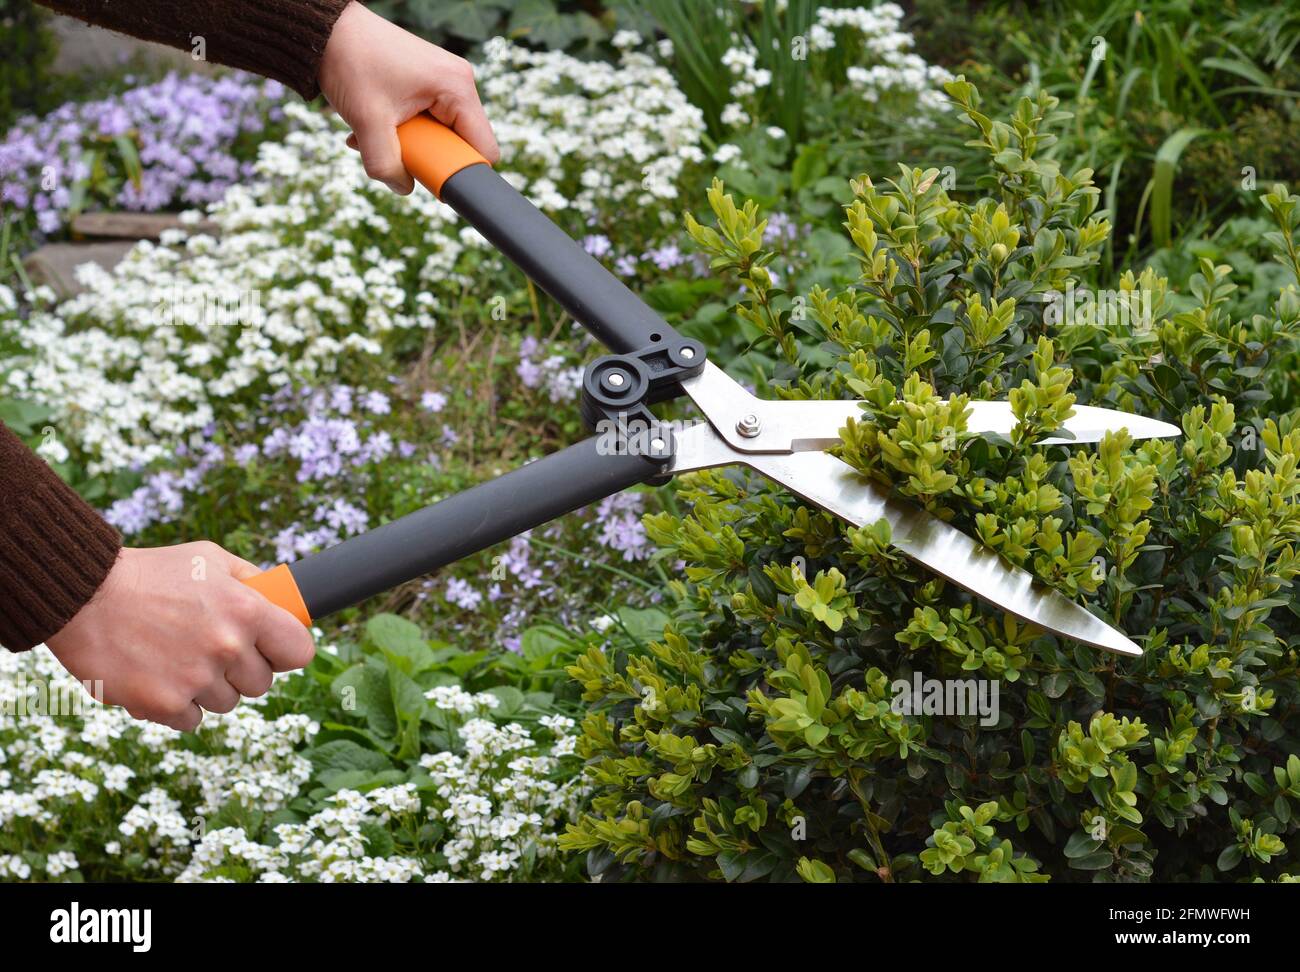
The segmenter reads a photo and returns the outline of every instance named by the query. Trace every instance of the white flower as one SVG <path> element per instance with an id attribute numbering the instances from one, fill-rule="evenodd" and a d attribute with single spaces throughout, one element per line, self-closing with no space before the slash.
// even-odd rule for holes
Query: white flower
<path id="1" fill-rule="evenodd" d="M 741 151 L 739 147 L 733 144 L 727 143 L 720 146 L 713 154 L 713 160 L 721 164 L 725 164 L 741 156 Z"/>
<path id="2" fill-rule="evenodd" d="M 720 119 L 723 124 L 729 127 L 737 127 L 746 124 L 750 121 L 750 117 L 740 104 L 733 102 L 725 106 L 721 114 Z"/>

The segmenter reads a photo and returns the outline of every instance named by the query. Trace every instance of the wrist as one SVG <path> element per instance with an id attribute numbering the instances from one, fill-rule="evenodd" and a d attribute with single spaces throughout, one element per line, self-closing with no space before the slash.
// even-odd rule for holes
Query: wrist
<path id="1" fill-rule="evenodd" d="M 351 59 L 359 29 L 366 19 L 375 15 L 355 0 L 350 1 L 336 20 L 325 46 L 318 72 L 318 84 L 328 99 L 330 90 L 337 90 L 336 86 L 344 71 L 343 66 Z"/>

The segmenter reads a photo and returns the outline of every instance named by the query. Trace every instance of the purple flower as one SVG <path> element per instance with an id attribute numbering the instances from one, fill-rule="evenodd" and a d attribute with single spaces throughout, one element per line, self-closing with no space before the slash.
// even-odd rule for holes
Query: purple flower
<path id="1" fill-rule="evenodd" d="M 368 526 L 368 513 L 340 498 L 334 500 L 332 504 L 322 504 L 316 508 L 312 518 L 326 523 L 341 535 L 355 535 L 365 532 Z"/>
<path id="2" fill-rule="evenodd" d="M 535 388 L 539 386 L 543 379 L 542 367 L 529 358 L 523 358 L 516 368 L 516 373 L 523 385 L 528 388 Z"/>
<path id="3" fill-rule="evenodd" d="M 124 107 L 120 104 L 109 104 L 99 118 L 98 129 L 100 135 L 108 137 L 115 137 L 123 135 L 131 128 L 131 118 Z"/>
<path id="4" fill-rule="evenodd" d="M 772 244 L 784 241 L 793 241 L 797 239 L 800 233 L 800 228 L 797 222 L 785 213 L 777 211 L 772 213 L 768 218 L 763 238 L 765 243 Z"/>
<path id="5" fill-rule="evenodd" d="M 670 270 L 684 262 L 685 258 L 676 244 L 669 242 L 658 248 L 648 251 L 644 256 L 658 267 L 662 271 Z"/>
<path id="6" fill-rule="evenodd" d="M 477 610 L 483 599 L 483 595 L 469 585 L 468 581 L 458 578 L 451 578 L 447 584 L 444 596 L 448 602 L 465 610 Z"/>
<path id="7" fill-rule="evenodd" d="M 389 414 L 391 410 L 390 402 L 387 396 L 378 391 L 371 391 L 365 395 L 363 402 L 363 407 L 372 414 L 379 415 Z"/>
<path id="8" fill-rule="evenodd" d="M 447 396 L 441 392 L 433 391 L 426 391 L 421 397 L 420 401 L 421 407 L 430 412 L 437 413 L 441 411 L 445 406 L 447 402 Z"/>
<path id="9" fill-rule="evenodd" d="M 337 385 L 330 391 L 329 400 L 329 407 L 338 413 L 346 415 L 351 412 L 354 403 L 352 389 L 345 385 Z"/>
<path id="10" fill-rule="evenodd" d="M 599 543 L 622 554 L 625 561 L 641 560 L 649 556 L 650 551 L 644 527 L 641 522 L 643 499 L 635 493 L 619 493 L 602 500 L 596 511 L 596 518 L 600 531 L 597 537 Z"/>
<path id="11" fill-rule="evenodd" d="M 601 259 L 610 253 L 612 249 L 612 244 L 608 237 L 600 234 L 586 236 L 582 241 L 583 249 L 594 258 Z"/>
<path id="12" fill-rule="evenodd" d="M 147 487 L 140 487 L 128 497 L 115 501 L 105 513 L 105 519 L 125 535 L 138 534 L 162 518 Z"/>

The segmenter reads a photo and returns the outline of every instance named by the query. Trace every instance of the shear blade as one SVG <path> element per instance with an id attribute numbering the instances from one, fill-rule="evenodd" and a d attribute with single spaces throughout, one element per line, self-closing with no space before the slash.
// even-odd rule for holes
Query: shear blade
<path id="1" fill-rule="evenodd" d="M 1043 445 L 1098 442 L 1108 433 L 1126 431 L 1135 440 L 1181 436 L 1181 430 L 1174 425 L 1140 415 L 1103 407 L 1075 405 L 1072 416 L 1064 422 L 1064 428 L 1071 436 L 1050 436 L 1038 442 Z M 968 429 L 981 434 L 995 433 L 1009 436 L 1017 421 L 1008 402 L 992 401 L 972 401 Z"/>
<path id="2" fill-rule="evenodd" d="M 789 455 L 763 455 L 747 457 L 747 463 L 800 497 L 860 527 L 884 519 L 890 524 L 892 545 L 912 559 L 956 585 L 1027 622 L 1067 638 L 1120 654 L 1141 656 L 1141 649 L 1125 636 L 1055 590 L 1039 584 L 1029 573 L 1011 564 L 954 527 L 922 509 L 894 500 L 840 459 L 824 453 L 801 453 Z"/>
<path id="3" fill-rule="evenodd" d="M 1141 649 L 1123 634 L 1060 593 L 1037 582 L 1029 573 L 1011 564 L 949 524 L 919 508 L 894 499 L 839 458 L 818 451 L 787 454 L 737 454 L 707 426 L 698 426 L 680 435 L 674 472 L 740 463 L 747 464 L 808 502 L 860 527 L 885 519 L 890 524 L 892 545 L 908 557 L 957 586 L 1025 621 L 1065 638 L 1124 655 L 1141 656 Z"/>
<path id="4" fill-rule="evenodd" d="M 698 376 L 682 381 L 682 387 L 735 451 L 751 454 L 819 451 L 840 445 L 840 431 L 849 420 L 870 421 L 858 400 L 767 400 L 757 398 L 713 363 L 709 361 Z M 1063 434 L 1039 440 L 1043 445 L 1076 444 L 1098 442 L 1108 433 L 1126 431 L 1134 440 L 1180 436 L 1181 430 L 1174 425 L 1136 414 L 1108 408 L 1075 405 L 1072 416 L 1063 423 Z M 1017 421 L 1008 401 L 970 401 L 969 431 L 979 434 L 1000 434 L 1009 436 Z M 741 434 L 734 426 L 743 415 L 753 418 L 750 431 Z"/>
<path id="5" fill-rule="evenodd" d="M 817 400 L 767 403 L 786 435 L 794 451 L 810 451 L 830 448 L 840 443 L 839 432 L 851 417 L 858 422 L 869 421 L 858 401 L 837 401 Z M 1099 442 L 1107 433 L 1126 431 L 1135 440 L 1181 436 L 1179 427 L 1152 418 L 1109 408 L 1075 405 L 1073 414 L 1063 425 L 1064 434 L 1049 436 L 1037 442 L 1042 445 L 1078 444 Z M 1010 435 L 1017 422 L 1008 401 L 971 401 L 968 428 L 973 433 Z"/>

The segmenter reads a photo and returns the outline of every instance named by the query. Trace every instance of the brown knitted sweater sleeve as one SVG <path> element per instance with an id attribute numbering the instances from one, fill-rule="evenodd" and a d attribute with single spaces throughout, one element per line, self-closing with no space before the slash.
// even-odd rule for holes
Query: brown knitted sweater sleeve
<path id="1" fill-rule="evenodd" d="M 115 562 L 121 546 L 120 536 L 9 429 L 0 423 L 0 645 L 14 651 L 26 650 L 56 633 L 90 600 Z"/>
<path id="2" fill-rule="evenodd" d="M 144 0 L 37 0 L 39 4 L 89 23 L 184 50 L 194 51 L 201 37 L 205 60 L 246 70 L 281 81 L 309 100 L 318 94 L 317 69 L 327 41 L 336 21 L 350 0 Z"/>

